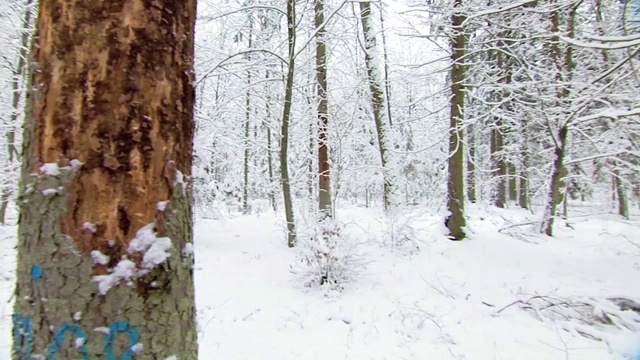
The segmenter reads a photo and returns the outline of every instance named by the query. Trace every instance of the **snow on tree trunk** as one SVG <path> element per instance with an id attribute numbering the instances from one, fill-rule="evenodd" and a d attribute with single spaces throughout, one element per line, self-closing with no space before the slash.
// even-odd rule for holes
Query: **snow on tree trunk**
<path id="1" fill-rule="evenodd" d="M 383 71 L 383 61 L 377 48 L 376 31 L 373 22 L 370 2 L 366 1 L 359 2 L 361 20 L 364 40 L 365 64 L 367 71 L 374 118 L 378 140 L 379 151 L 383 175 L 383 189 L 384 205 L 385 211 L 391 210 L 393 206 L 397 205 L 396 197 L 397 177 L 396 170 L 397 162 L 393 161 L 391 152 L 390 151 L 391 143 L 389 127 L 389 119 L 387 119 L 387 115 L 382 72 Z"/>
<path id="2" fill-rule="evenodd" d="M 192 220 L 190 188 L 188 184 L 192 161 L 194 86 L 193 59 L 196 0 L 157 2 L 130 0 L 70 2 L 62 0 L 41 0 L 31 69 L 33 90 L 29 97 L 24 136 L 16 290 L 15 298 L 13 359 L 125 359 L 135 355 L 147 359 L 197 359 L 192 254 Z"/>
<path id="3" fill-rule="evenodd" d="M 330 167 L 328 145 L 328 127 L 329 121 L 327 91 L 327 74 L 326 34 L 324 10 L 324 0 L 315 0 L 315 26 L 317 30 L 316 41 L 316 84 L 318 100 L 317 114 L 318 118 L 318 188 L 319 191 L 318 198 L 319 211 L 322 217 L 332 217 L 331 182 Z"/>

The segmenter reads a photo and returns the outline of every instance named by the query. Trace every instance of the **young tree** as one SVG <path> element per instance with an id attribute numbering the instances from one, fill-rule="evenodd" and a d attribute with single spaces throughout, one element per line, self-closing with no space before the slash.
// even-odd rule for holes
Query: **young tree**
<path id="1" fill-rule="evenodd" d="M 285 95 L 283 110 L 281 130 L 280 161 L 281 180 L 287 229 L 287 243 L 290 248 L 296 246 L 296 229 L 293 208 L 288 163 L 289 128 L 293 95 L 295 55 L 296 33 L 296 7 L 295 0 L 288 0 L 286 13 L 288 34 L 288 69 L 286 78 Z"/>
<path id="2" fill-rule="evenodd" d="M 135 354 L 147 359 L 197 359 L 197 349 L 192 262 L 192 219 L 189 180 L 192 161 L 194 86 L 193 58 L 196 0 L 156 2 L 136 1 L 89 1 L 41 0 L 31 63 L 33 92 L 29 94 L 24 136 L 16 290 L 15 299 L 13 359 L 129 359 Z"/>

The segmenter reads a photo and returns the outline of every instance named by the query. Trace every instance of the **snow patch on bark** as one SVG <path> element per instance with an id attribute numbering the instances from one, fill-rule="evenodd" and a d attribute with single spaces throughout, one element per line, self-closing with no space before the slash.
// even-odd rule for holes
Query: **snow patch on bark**
<path id="1" fill-rule="evenodd" d="M 106 265 L 110 262 L 110 257 L 97 250 L 93 250 L 92 252 L 91 250 L 91 256 L 95 264 Z"/>
<path id="2" fill-rule="evenodd" d="M 163 212 L 164 212 L 169 201 L 161 201 L 157 203 L 157 210 Z"/>
<path id="3" fill-rule="evenodd" d="M 60 169 L 57 163 L 44 163 L 39 169 L 39 171 L 43 174 L 52 176 L 56 176 L 60 175 Z"/>
<path id="4" fill-rule="evenodd" d="M 157 237 L 154 230 L 155 224 L 151 223 L 138 230 L 134 239 L 129 243 L 128 252 L 131 255 L 137 253 L 142 255 L 142 261 L 138 265 L 124 256 L 113 269 L 108 270 L 110 273 L 106 275 L 98 275 L 93 277 L 93 281 L 98 283 L 98 290 L 100 295 L 104 295 L 113 287 L 123 282 L 132 285 L 134 279 L 144 276 L 155 267 L 165 262 L 170 255 L 169 252 L 172 246 L 171 238 L 165 237 Z M 110 260 L 107 256 L 96 250 L 91 252 L 94 262 L 105 265 Z"/>
<path id="5" fill-rule="evenodd" d="M 110 334 L 110 329 L 107 327 L 98 327 L 93 329 L 94 333 L 95 332 L 101 333 L 106 335 Z"/>
<path id="6" fill-rule="evenodd" d="M 113 287 L 117 285 L 122 281 L 128 281 L 135 276 L 136 272 L 136 264 L 133 262 L 125 258 L 118 262 L 118 264 L 113 268 L 111 273 L 107 275 L 98 275 L 93 277 L 93 281 L 98 284 L 98 291 L 100 295 L 104 295 Z"/>
<path id="7" fill-rule="evenodd" d="M 143 259 L 141 263 L 141 268 L 149 270 L 165 261 L 170 255 L 168 252 L 172 245 L 171 240 L 167 237 L 157 237 L 153 230 L 155 224 L 148 224 L 138 231 L 135 238 L 130 242 L 128 250 L 129 254 L 138 253 L 143 254 Z"/>
<path id="8" fill-rule="evenodd" d="M 97 229 L 96 225 L 92 223 L 88 222 L 85 222 L 82 227 L 82 228 L 91 232 L 92 233 L 96 233 Z"/>

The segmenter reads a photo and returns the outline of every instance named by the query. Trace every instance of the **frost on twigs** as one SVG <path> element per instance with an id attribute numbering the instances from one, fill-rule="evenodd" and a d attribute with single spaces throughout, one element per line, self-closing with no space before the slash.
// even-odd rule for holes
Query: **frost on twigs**
<path id="1" fill-rule="evenodd" d="M 307 233 L 301 233 L 299 237 L 298 253 L 295 264 L 291 266 L 291 270 L 306 287 L 320 287 L 330 290 L 343 291 L 344 285 L 354 280 L 361 272 L 365 265 L 364 257 L 358 244 L 344 234 L 344 227 L 331 219 L 326 219 L 309 224 L 305 228 Z"/>
<path id="2" fill-rule="evenodd" d="M 155 224 L 151 223 L 143 227 L 137 232 L 135 237 L 129 244 L 128 253 L 131 258 L 140 257 L 140 261 L 137 263 L 133 261 L 127 256 L 123 256 L 116 266 L 110 269 L 108 275 L 98 275 L 93 277 L 93 281 L 98 284 L 98 290 L 100 295 L 104 295 L 113 287 L 123 282 L 128 283 L 149 273 L 152 269 L 165 262 L 170 255 L 169 252 L 172 246 L 171 240 L 166 237 L 157 237 L 154 231 Z M 106 260 L 100 252 L 93 251 L 91 255 L 96 263 L 100 263 Z"/>
<path id="3" fill-rule="evenodd" d="M 640 302 L 632 299 L 616 297 L 607 299 L 585 298 L 566 298 L 554 296 L 533 296 L 528 299 L 515 301 L 497 310 L 494 315 L 498 316 L 512 308 L 519 308 L 529 313 L 537 319 L 545 322 L 550 321 L 559 325 L 564 331 L 581 336 L 594 341 L 604 342 L 611 346 L 620 338 L 615 335 L 620 333 L 633 334 L 640 334 Z"/>
<path id="4" fill-rule="evenodd" d="M 409 214 L 405 214 L 396 209 L 393 209 L 378 219 L 382 231 L 380 233 L 380 242 L 383 247 L 389 248 L 392 252 L 415 254 L 420 250 L 415 230 L 412 224 L 416 221 L 415 217 Z"/>

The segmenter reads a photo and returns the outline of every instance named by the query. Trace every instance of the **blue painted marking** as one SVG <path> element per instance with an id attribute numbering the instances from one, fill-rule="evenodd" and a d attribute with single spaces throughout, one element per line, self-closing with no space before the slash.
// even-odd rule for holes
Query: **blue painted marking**
<path id="1" fill-rule="evenodd" d="M 138 331 L 133 327 L 129 326 L 128 322 L 124 321 L 119 321 L 113 322 L 109 325 L 109 334 L 105 338 L 104 347 L 106 356 L 106 360 L 131 360 L 135 354 L 133 348 L 138 342 L 139 338 Z M 130 342 L 128 348 L 121 357 L 117 358 L 113 351 L 113 345 L 116 335 L 121 332 L 127 333 Z"/>
<path id="2" fill-rule="evenodd" d="M 31 276 L 32 280 L 37 280 L 42 278 L 42 270 L 41 266 L 37 265 L 32 265 L 31 272 Z"/>
<path id="3" fill-rule="evenodd" d="M 27 316 L 23 316 L 18 314 L 12 314 L 13 322 L 14 351 L 14 355 L 22 354 L 27 359 L 31 359 L 32 333 L 31 318 Z"/>
<path id="4" fill-rule="evenodd" d="M 75 335 L 75 339 L 84 339 L 86 344 L 87 336 L 81 328 L 80 326 L 73 324 L 69 324 L 64 322 L 54 336 L 54 342 L 50 345 L 47 360 L 55 360 L 55 355 L 59 353 L 63 342 L 64 338 L 66 332 L 70 332 Z M 79 352 L 82 360 L 89 360 L 88 352 L 84 343 L 83 345 L 78 347 Z"/>

